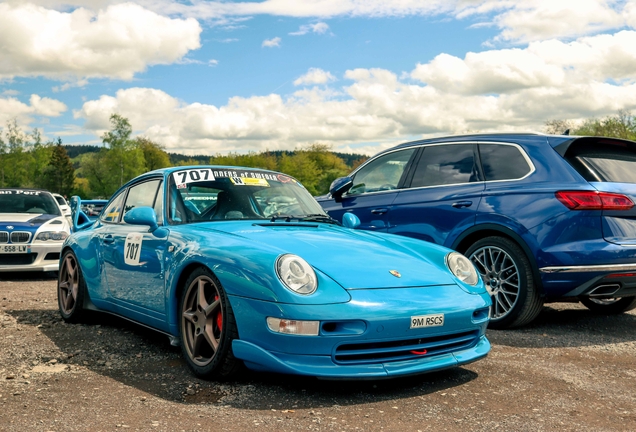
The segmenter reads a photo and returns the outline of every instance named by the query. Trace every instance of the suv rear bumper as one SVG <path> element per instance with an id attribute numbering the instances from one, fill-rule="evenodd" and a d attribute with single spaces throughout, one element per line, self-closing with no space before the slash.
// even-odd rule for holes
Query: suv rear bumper
<path id="1" fill-rule="evenodd" d="M 593 265 L 583 266 L 555 266 L 540 268 L 539 270 L 542 274 L 542 278 L 547 279 L 548 283 L 555 285 L 568 282 L 573 278 L 584 281 L 574 288 L 559 295 L 559 297 L 576 297 L 583 296 L 599 298 L 614 298 L 630 296 L 636 296 L 636 263 L 628 264 Z M 552 297 L 553 292 L 546 292 L 546 297 Z"/>

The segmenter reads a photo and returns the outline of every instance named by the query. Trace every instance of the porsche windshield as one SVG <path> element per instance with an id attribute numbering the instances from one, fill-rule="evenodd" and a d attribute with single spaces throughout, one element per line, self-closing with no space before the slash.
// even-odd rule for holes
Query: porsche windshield
<path id="1" fill-rule="evenodd" d="M 40 191 L 12 189 L 0 189 L 0 213 L 21 213 L 44 214 L 61 215 L 60 209 L 54 199 L 49 193 Z"/>
<path id="2" fill-rule="evenodd" d="M 252 219 L 262 219 L 275 220 L 279 218 L 301 219 L 306 218 L 328 218 L 324 211 L 304 187 L 291 177 L 279 173 L 251 170 L 223 170 L 212 168 L 191 168 L 171 173 L 168 200 L 168 213 L 170 222 L 174 224 L 205 221 Z"/>

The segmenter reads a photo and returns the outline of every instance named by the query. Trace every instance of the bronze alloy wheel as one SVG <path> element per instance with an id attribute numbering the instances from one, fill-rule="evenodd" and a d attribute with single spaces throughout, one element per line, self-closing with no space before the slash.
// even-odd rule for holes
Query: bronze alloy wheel
<path id="1" fill-rule="evenodd" d="M 208 268 L 202 267 L 193 270 L 184 284 L 179 311 L 181 349 L 189 368 L 199 377 L 206 379 L 227 380 L 237 374 L 242 367 L 242 362 L 234 357 L 232 350 L 232 341 L 239 338 L 237 327 L 232 308 L 227 295 L 219 280 Z"/>
<path id="2" fill-rule="evenodd" d="M 188 288 L 182 304 L 181 322 L 185 348 L 190 359 L 196 366 L 206 366 L 210 364 L 218 353 L 223 331 L 223 313 L 220 292 L 212 279 L 205 275 L 201 275 L 192 281 Z"/>
<path id="3" fill-rule="evenodd" d="M 58 275 L 58 304 L 61 315 L 67 322 L 77 322 L 83 310 L 84 292 L 84 284 L 81 272 L 76 257 L 71 251 L 67 251 L 64 255 Z"/>

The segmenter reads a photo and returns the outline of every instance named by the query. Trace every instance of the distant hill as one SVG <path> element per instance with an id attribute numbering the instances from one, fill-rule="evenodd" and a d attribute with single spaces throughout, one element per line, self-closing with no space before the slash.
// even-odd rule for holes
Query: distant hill
<path id="1" fill-rule="evenodd" d="M 66 145 L 65 147 L 68 154 L 71 159 L 86 153 L 95 152 L 99 151 L 103 147 L 93 145 Z M 192 156 L 174 153 L 168 153 L 171 163 L 175 165 L 180 162 L 188 160 L 194 160 L 202 164 L 208 164 L 211 156 L 203 155 L 196 155 Z M 354 162 L 362 159 L 366 159 L 367 155 L 332 152 L 337 156 L 344 160 L 348 166 L 352 166 Z M 270 151 L 269 153 L 279 157 L 283 154 L 293 155 L 295 151 Z"/>

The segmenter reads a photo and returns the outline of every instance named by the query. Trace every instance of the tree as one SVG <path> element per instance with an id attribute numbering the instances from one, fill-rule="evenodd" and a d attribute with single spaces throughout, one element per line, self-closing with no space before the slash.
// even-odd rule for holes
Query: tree
<path id="1" fill-rule="evenodd" d="M 20 187 L 25 186 L 28 181 L 26 165 L 26 158 L 24 156 L 25 149 L 24 148 L 27 137 L 17 124 L 16 118 L 8 121 L 5 131 L 6 147 L 7 152 L 4 156 L 3 171 L 3 186 L 16 187 Z"/>
<path id="2" fill-rule="evenodd" d="M 220 155 L 218 154 L 210 159 L 210 164 L 217 165 L 240 166 L 257 168 L 273 170 L 277 170 L 278 165 L 278 161 L 276 157 L 268 152 L 263 153 L 249 152 L 246 154 L 230 153 L 227 155 Z"/>
<path id="3" fill-rule="evenodd" d="M 606 117 L 602 119 L 588 119 L 579 127 L 574 130 L 576 135 L 605 136 L 631 140 L 636 139 L 636 117 L 632 116 L 630 112 L 622 110 L 616 115 Z"/>
<path id="4" fill-rule="evenodd" d="M 83 159 L 84 164 L 82 173 L 89 181 L 90 188 L 92 192 L 104 197 L 109 197 L 127 181 L 145 172 L 144 154 L 137 144 L 136 140 L 131 139 L 132 129 L 128 119 L 118 114 L 112 114 L 110 118 L 112 129 L 101 136 L 105 147 L 97 153 Z"/>
<path id="5" fill-rule="evenodd" d="M 629 111 L 621 110 L 618 114 L 600 119 L 594 118 L 583 121 L 578 123 L 570 120 L 549 120 L 545 122 L 544 132 L 551 134 L 561 134 L 570 128 L 570 135 L 599 136 L 611 137 L 632 140 L 636 140 L 636 117 L 632 116 Z"/>
<path id="6" fill-rule="evenodd" d="M 564 134 L 568 130 L 573 131 L 575 124 L 572 120 L 562 120 L 549 120 L 545 122 L 544 131 L 546 134 L 550 134 L 559 135 Z"/>
<path id="7" fill-rule="evenodd" d="M 66 196 L 70 196 L 74 188 L 75 178 L 75 171 L 72 163 L 64 147 L 60 138 L 58 138 L 57 143 L 53 148 L 52 155 L 43 175 L 45 187 L 49 190 Z"/>
<path id="8" fill-rule="evenodd" d="M 32 180 L 29 185 L 39 188 L 47 188 L 45 176 L 44 174 L 48 167 L 53 153 L 54 143 L 50 142 L 43 143 L 41 134 L 38 129 L 34 129 L 30 135 L 32 139 L 29 150 L 30 156 L 28 160 L 29 165 L 27 170 L 29 173 L 29 178 Z M 61 145 L 61 139 L 58 137 L 57 145 Z"/>
<path id="9" fill-rule="evenodd" d="M 162 146 L 144 137 L 138 137 L 134 139 L 136 145 L 143 153 L 145 164 L 146 171 L 150 171 L 171 166 L 170 157 L 164 150 Z"/>

